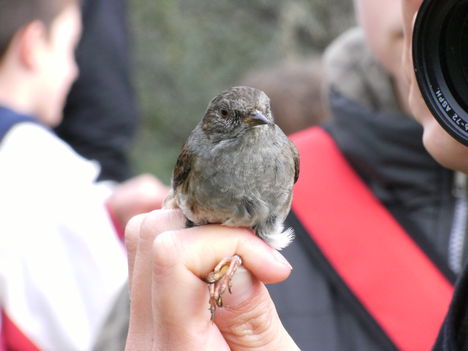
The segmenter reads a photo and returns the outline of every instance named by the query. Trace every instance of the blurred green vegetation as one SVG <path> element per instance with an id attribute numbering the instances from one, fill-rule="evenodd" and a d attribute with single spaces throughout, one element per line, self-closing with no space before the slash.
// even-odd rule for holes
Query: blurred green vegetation
<path id="1" fill-rule="evenodd" d="M 168 184 L 175 160 L 185 139 L 202 116 L 209 100 L 219 92 L 235 84 L 246 71 L 271 65 L 289 59 L 297 59 L 321 52 L 334 37 L 353 24 L 352 1 L 348 0 L 130 0 L 129 7 L 134 39 L 135 84 L 141 112 L 140 129 L 132 154 L 132 159 L 138 172 L 151 172 Z"/>

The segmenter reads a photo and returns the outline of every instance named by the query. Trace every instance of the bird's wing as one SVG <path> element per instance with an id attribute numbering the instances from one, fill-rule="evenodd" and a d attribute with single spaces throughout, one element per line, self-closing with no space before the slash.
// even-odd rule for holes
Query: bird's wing
<path id="1" fill-rule="evenodd" d="M 294 179 L 294 183 L 296 183 L 299 177 L 300 161 L 299 154 L 295 146 L 292 141 L 288 139 L 290 148 L 293 156 L 295 171 Z"/>
<path id="2" fill-rule="evenodd" d="M 180 185 L 184 183 L 187 179 L 190 173 L 192 167 L 192 163 L 194 159 L 194 155 L 185 144 L 182 151 L 179 155 L 175 166 L 173 174 L 172 185 L 174 190 Z"/>

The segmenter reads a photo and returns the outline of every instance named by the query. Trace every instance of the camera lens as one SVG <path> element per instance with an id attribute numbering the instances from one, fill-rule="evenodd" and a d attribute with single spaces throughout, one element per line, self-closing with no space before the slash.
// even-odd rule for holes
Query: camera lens
<path id="1" fill-rule="evenodd" d="M 421 6 L 415 24 L 413 42 L 413 59 L 416 76 L 422 95 L 431 111 L 440 123 L 455 139 L 468 146 L 468 0 L 425 0 Z"/>

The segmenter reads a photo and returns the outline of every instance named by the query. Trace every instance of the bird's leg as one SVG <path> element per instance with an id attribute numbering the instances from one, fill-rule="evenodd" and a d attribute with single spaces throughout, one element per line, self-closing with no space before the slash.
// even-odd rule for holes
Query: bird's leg
<path id="1" fill-rule="evenodd" d="M 215 312 L 218 307 L 223 307 L 222 296 L 226 289 L 226 287 L 231 294 L 232 283 L 232 279 L 239 266 L 242 264 L 242 260 L 240 256 L 235 255 L 224 258 L 222 261 L 221 260 L 211 273 L 209 273 L 206 279 L 209 285 L 210 300 L 209 301 L 211 315 L 211 319 L 213 322 Z"/>

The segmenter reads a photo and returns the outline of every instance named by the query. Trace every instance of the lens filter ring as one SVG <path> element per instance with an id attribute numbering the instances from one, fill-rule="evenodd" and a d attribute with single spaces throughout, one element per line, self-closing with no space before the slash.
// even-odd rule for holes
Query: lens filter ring
<path id="1" fill-rule="evenodd" d="M 468 16 L 468 0 L 425 0 L 421 6 L 415 24 L 413 39 L 413 62 L 417 81 L 423 97 L 430 110 L 443 128 L 457 140 L 468 146 L 468 59 L 467 50 L 468 26 L 467 22 Z"/>

